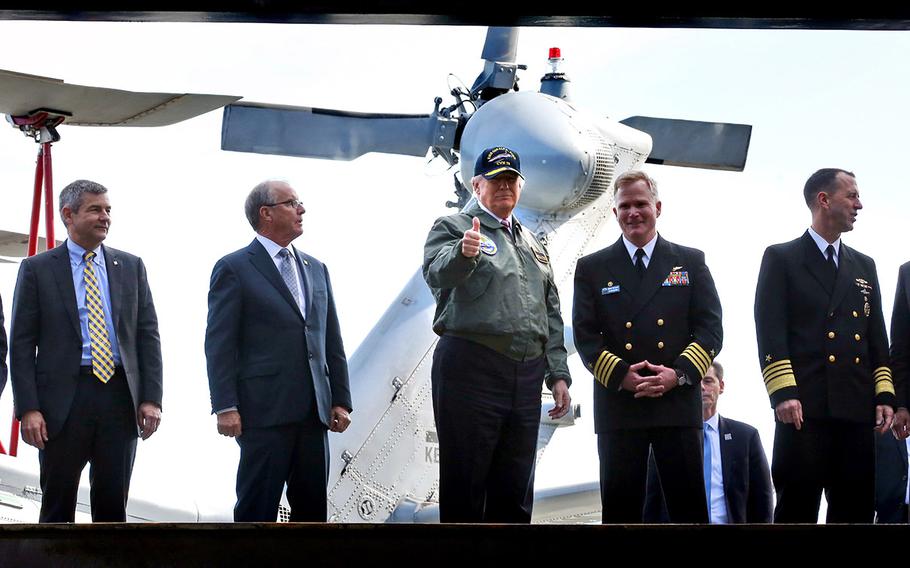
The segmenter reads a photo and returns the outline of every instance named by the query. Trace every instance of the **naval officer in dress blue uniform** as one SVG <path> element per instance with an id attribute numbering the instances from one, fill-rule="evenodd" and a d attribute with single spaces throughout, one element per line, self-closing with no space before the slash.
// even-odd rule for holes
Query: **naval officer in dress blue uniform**
<path id="1" fill-rule="evenodd" d="M 702 400 L 700 383 L 722 345 L 721 304 L 702 251 L 671 243 L 657 233 L 656 222 L 662 211 L 655 182 L 644 172 L 632 170 L 618 177 L 614 185 L 614 212 L 623 234 L 613 245 L 577 261 L 573 315 L 573 331 L 578 352 L 594 377 L 594 413 L 600 462 L 603 521 L 607 523 L 641 523 L 645 495 L 649 447 L 653 451 L 660 473 L 671 522 L 708 522 L 704 485 Z"/>
<path id="2" fill-rule="evenodd" d="M 884 433 L 890 428 L 896 400 L 878 280 L 874 260 L 842 243 L 841 234 L 851 230 L 862 206 L 854 173 L 828 167 L 812 174 L 804 186 L 804 197 L 812 216 L 811 226 L 798 239 L 766 248 L 759 275 L 754 306 L 759 359 L 765 384 L 776 419 L 772 474 L 777 496 L 774 522 L 816 523 L 822 490 L 828 499 L 827 523 L 872 523 L 874 514 L 874 429 Z"/>

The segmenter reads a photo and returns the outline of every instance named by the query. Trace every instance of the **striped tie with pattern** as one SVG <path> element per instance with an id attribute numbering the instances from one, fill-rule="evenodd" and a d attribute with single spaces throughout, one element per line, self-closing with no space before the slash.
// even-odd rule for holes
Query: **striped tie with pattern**
<path id="1" fill-rule="evenodd" d="M 112 351 L 112 347 L 109 339 L 98 282 L 94 269 L 92 259 L 97 255 L 91 251 L 87 251 L 84 255 L 85 264 L 84 273 L 84 279 L 86 295 L 85 302 L 88 313 L 88 319 L 91 344 L 91 353 L 93 364 L 93 373 L 102 383 L 107 383 L 113 375 L 115 366 Z"/>

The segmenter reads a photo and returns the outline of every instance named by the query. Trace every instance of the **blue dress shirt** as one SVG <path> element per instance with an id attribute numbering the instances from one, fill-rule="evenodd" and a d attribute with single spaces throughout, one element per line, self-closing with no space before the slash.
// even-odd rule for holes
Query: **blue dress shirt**
<path id="1" fill-rule="evenodd" d="M 85 262 L 83 257 L 87 250 L 69 239 L 66 241 L 70 258 L 71 269 L 76 296 L 82 339 L 82 366 L 92 366 L 91 347 L 91 341 L 89 331 L 88 310 L 85 305 L 86 293 L 84 278 Z M 112 349 L 115 365 L 121 365 L 119 346 L 115 330 L 110 300 L 110 290 L 103 249 L 100 245 L 94 251 L 96 256 L 92 259 L 93 267 L 99 286 L 106 326 Z"/>

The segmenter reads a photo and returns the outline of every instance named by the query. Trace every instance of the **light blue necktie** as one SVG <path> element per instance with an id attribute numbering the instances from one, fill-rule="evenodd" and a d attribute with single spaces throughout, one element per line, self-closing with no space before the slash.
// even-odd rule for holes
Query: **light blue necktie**
<path id="1" fill-rule="evenodd" d="M 706 422 L 703 427 L 703 442 L 704 464 L 704 476 L 705 492 L 710 519 L 711 501 L 711 488 L 712 466 L 712 454 L 710 440 L 708 434 L 709 425 Z"/>

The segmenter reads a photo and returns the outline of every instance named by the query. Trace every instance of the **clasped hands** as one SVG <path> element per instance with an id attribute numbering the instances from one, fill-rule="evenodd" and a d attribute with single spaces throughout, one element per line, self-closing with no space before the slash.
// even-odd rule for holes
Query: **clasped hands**
<path id="1" fill-rule="evenodd" d="M 650 397 L 659 397 L 676 387 L 678 383 L 677 375 L 674 369 L 661 365 L 653 364 L 645 360 L 630 366 L 621 384 L 622 389 L 633 392 L 635 398 Z M 649 371 L 653 374 L 641 375 L 642 371 Z"/>

